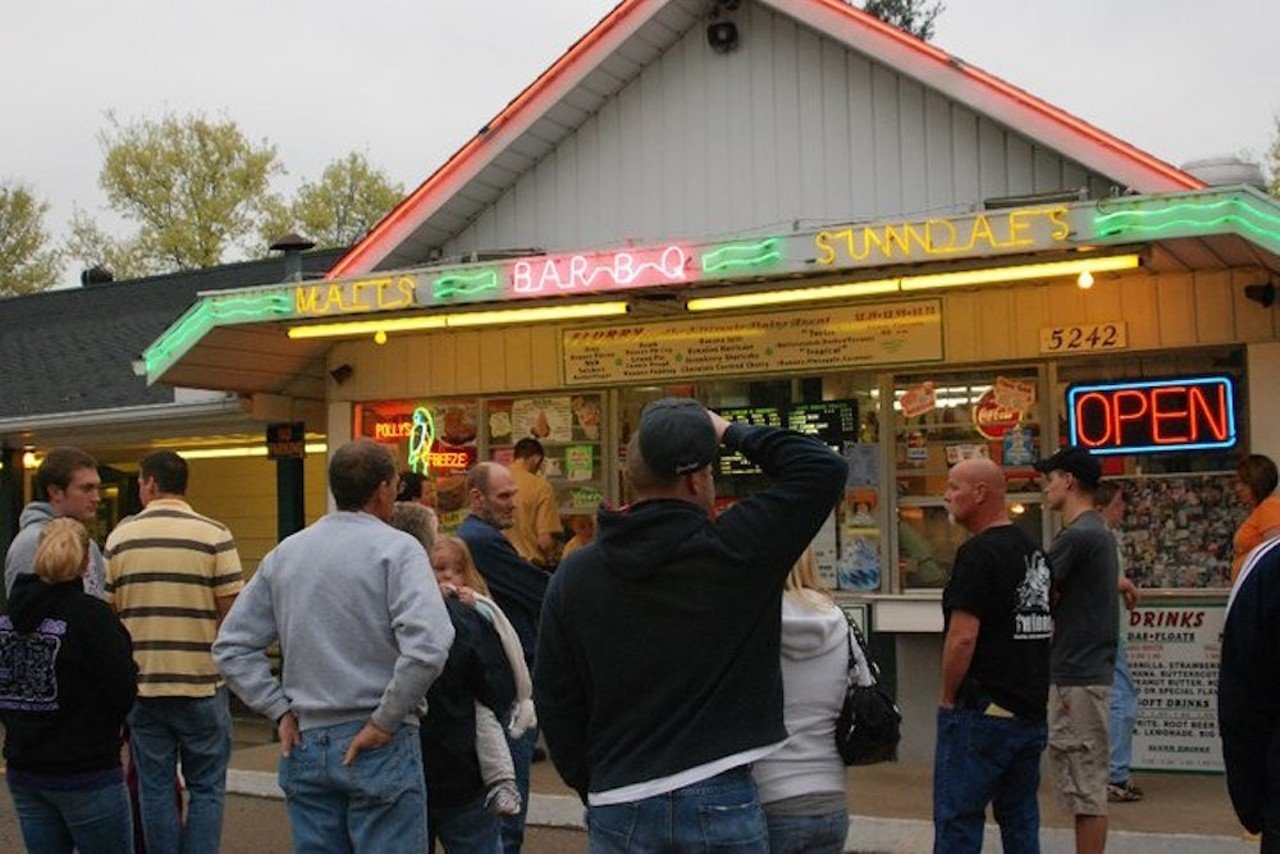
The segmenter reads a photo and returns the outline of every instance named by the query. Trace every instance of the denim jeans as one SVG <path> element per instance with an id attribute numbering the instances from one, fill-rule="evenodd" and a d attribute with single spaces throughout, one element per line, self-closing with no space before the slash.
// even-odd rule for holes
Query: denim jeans
<path id="1" fill-rule="evenodd" d="M 430 834 L 429 852 L 434 851 L 437 838 L 446 854 L 499 854 L 502 849 L 499 819 L 484 808 L 484 794 L 467 805 L 448 808 L 428 808 L 428 819 Z"/>
<path id="2" fill-rule="evenodd" d="M 520 812 L 515 815 L 505 816 L 501 819 L 501 838 L 503 851 L 509 854 L 518 854 L 522 847 L 525 825 L 529 803 L 530 775 L 533 754 L 539 733 L 535 726 L 517 739 L 507 739 L 515 772 L 515 779 L 522 801 Z"/>
<path id="3" fill-rule="evenodd" d="M 133 830 L 127 791 L 122 781 L 91 789 L 61 791 L 17 785 L 10 781 L 9 786 L 25 846 L 29 854 L 71 854 L 73 847 L 81 854 L 117 854 L 131 851 L 133 847 Z"/>
<path id="4" fill-rule="evenodd" d="M 767 815 L 769 854 L 842 854 L 849 827 L 847 811 L 841 811 L 817 815 Z"/>
<path id="5" fill-rule="evenodd" d="M 1133 740 L 1138 704 L 1137 692 L 1131 677 L 1124 640 L 1117 645 L 1116 666 L 1112 687 L 1109 710 L 1110 751 L 1109 756 L 1109 782 L 1122 785 L 1129 780 Z"/>
<path id="6" fill-rule="evenodd" d="M 365 722 L 353 721 L 326 727 L 309 728 L 301 733 L 301 743 L 279 761 L 279 785 L 285 793 L 295 852 L 322 854 L 357 852 L 426 851 L 427 845 L 426 789 L 417 727 L 402 724 L 386 746 L 361 752 L 351 766 L 342 766 L 342 757 Z"/>
<path id="7" fill-rule="evenodd" d="M 232 748 L 231 718 L 225 686 L 208 698 L 167 697 L 138 699 L 129 715 L 131 750 L 137 770 L 143 836 L 149 853 L 217 854 L 220 846 L 225 792 L 225 779 Z M 177 768 L 179 764 L 189 797 L 185 825 L 181 819 L 175 796 Z"/>
<path id="8" fill-rule="evenodd" d="M 588 807 L 587 818 L 590 851 L 594 854 L 635 853 L 668 851 L 765 853 L 770 849 L 765 817 L 749 769 L 744 767 L 730 770 L 703 781 L 663 794 L 624 804 Z"/>
<path id="9" fill-rule="evenodd" d="M 978 852 L 982 849 L 985 808 L 990 802 L 1001 834 L 1004 852 L 1039 852 L 1039 815 L 1037 797 L 1041 755 L 1047 743 L 1047 724 L 1018 718 L 998 718 L 965 708 L 938 709 L 934 780 L 935 852 Z"/>

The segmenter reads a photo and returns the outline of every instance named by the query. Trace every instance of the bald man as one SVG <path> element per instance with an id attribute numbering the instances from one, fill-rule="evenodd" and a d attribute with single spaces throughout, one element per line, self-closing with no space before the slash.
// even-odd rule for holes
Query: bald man
<path id="1" fill-rule="evenodd" d="M 1050 571 L 1044 553 L 1025 533 L 1012 524 L 1005 504 L 1004 472 L 991 460 L 975 459 L 960 463 L 950 471 L 944 497 L 952 520 L 973 535 L 959 548 L 942 601 L 945 630 L 934 781 L 935 852 L 980 852 L 986 805 L 991 803 L 1006 852 L 1038 851 L 1039 816 L 1037 799 L 1040 755 L 1047 741 L 1046 714 L 1049 681 L 1050 607 Z"/>

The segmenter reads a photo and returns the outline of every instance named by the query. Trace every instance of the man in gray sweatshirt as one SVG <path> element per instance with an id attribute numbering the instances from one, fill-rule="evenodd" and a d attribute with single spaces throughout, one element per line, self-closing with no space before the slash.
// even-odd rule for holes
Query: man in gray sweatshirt
<path id="1" fill-rule="evenodd" d="M 426 851 L 426 793 L 417 727 L 420 702 L 444 666 L 454 634 L 425 552 L 414 538 L 387 525 L 397 491 L 397 471 L 388 450 L 366 438 L 339 447 L 329 464 L 329 484 L 338 510 L 278 544 L 263 560 L 227 616 L 213 648 L 214 659 L 230 686 L 250 707 L 277 722 L 281 751 L 278 782 L 285 791 L 295 850 Z M 266 648 L 279 639 L 284 664 L 280 679 L 272 674 Z"/>

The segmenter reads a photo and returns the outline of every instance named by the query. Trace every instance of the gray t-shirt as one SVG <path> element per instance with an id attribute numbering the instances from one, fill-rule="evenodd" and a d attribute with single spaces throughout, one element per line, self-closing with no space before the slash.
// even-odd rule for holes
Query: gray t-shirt
<path id="1" fill-rule="evenodd" d="M 1091 510 L 1080 515 L 1054 539 L 1048 554 L 1056 600 L 1053 605 L 1054 629 L 1050 653 L 1050 683 L 1060 685 L 1112 685 L 1118 634 L 1119 609 L 1117 592 L 1118 572 L 1116 541 L 1100 514 Z"/>

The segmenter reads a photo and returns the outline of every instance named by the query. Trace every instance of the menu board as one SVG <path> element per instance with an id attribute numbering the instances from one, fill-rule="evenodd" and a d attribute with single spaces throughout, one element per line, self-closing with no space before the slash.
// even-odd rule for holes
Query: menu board
<path id="1" fill-rule="evenodd" d="M 1220 637 L 1225 617 L 1225 604 L 1219 602 L 1187 604 L 1164 603 L 1140 605 L 1128 614 L 1126 636 L 1131 675 L 1139 696 L 1132 765 L 1140 770 L 1223 771 L 1223 763 L 1216 716 Z"/>
<path id="2" fill-rule="evenodd" d="M 781 427 L 785 425 L 783 411 L 778 407 L 760 406 L 762 407 L 722 408 L 717 412 L 728 421 L 755 426 Z M 721 453 L 718 464 L 718 471 L 721 476 L 730 476 L 760 474 L 761 469 L 746 459 L 741 453 Z"/>
<path id="3" fill-rule="evenodd" d="M 562 335 L 563 372 L 566 385 L 592 384 L 610 385 L 640 381 L 733 374 L 770 373 L 943 360 L 942 300 L 931 299 L 878 305 L 862 305 L 739 317 L 703 319 L 567 330 Z"/>
<path id="4" fill-rule="evenodd" d="M 791 430 L 817 437 L 839 454 L 843 452 L 844 444 L 857 436 L 858 426 L 858 404 L 854 399 L 792 405 L 787 411 L 786 426 Z"/>

